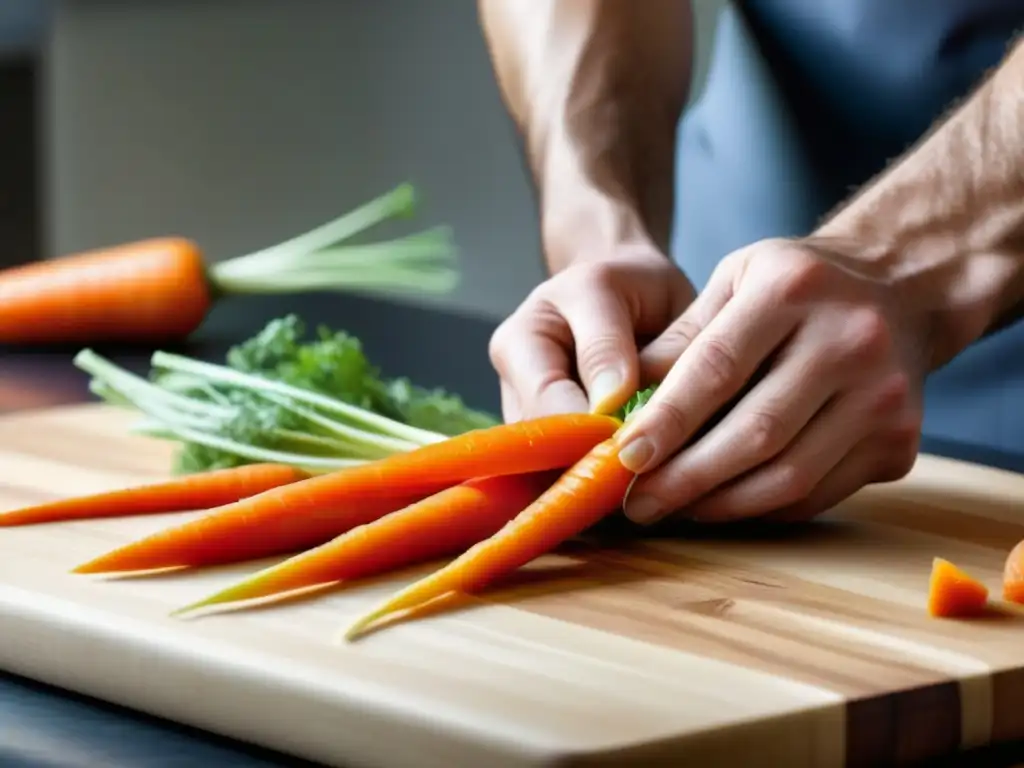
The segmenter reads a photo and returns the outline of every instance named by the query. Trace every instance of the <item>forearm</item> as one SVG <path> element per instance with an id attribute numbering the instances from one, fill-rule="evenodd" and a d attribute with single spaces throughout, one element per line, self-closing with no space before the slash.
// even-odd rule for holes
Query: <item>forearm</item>
<path id="1" fill-rule="evenodd" d="M 522 136 L 540 198 L 545 243 L 558 240 L 561 232 L 573 231 L 588 239 L 575 252 L 583 254 L 599 252 L 609 244 L 647 236 L 666 249 L 672 214 L 676 126 L 687 101 L 690 82 L 692 18 L 686 0 L 645 0 L 641 3 L 606 0 L 478 0 L 481 20 L 502 97 Z M 556 249 L 548 251 L 549 266 L 553 272 L 566 267 L 570 256 Z"/>
<path id="2" fill-rule="evenodd" d="M 907 293 L 907 299 L 925 306 L 930 318 L 933 368 L 942 365 L 973 342 L 1017 317 L 1024 302 L 1024 47 L 1017 44 L 999 69 L 958 109 L 910 153 L 857 196 L 819 229 L 817 236 L 844 238 L 865 248 L 861 256 L 875 264 Z"/>

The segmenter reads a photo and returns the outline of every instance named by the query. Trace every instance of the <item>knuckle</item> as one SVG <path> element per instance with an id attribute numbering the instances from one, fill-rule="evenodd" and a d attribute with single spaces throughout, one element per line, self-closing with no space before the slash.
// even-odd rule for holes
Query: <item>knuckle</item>
<path id="1" fill-rule="evenodd" d="M 526 395 L 523 399 L 528 403 L 540 403 L 549 397 L 556 398 L 565 390 L 565 394 L 569 396 L 573 394 L 576 385 L 563 377 L 565 376 L 557 371 L 551 371 L 540 377 L 533 386 L 533 392 Z"/>
<path id="2" fill-rule="evenodd" d="M 611 334 L 602 334 L 589 339 L 577 349 L 577 365 L 580 371 L 592 372 L 607 367 L 618 366 L 622 356 L 622 344 L 621 339 Z"/>
<path id="3" fill-rule="evenodd" d="M 873 394 L 872 403 L 872 410 L 875 416 L 887 416 L 894 412 L 905 409 L 909 400 L 911 389 L 910 377 L 905 372 L 899 371 L 889 375 L 882 380 Z"/>
<path id="4" fill-rule="evenodd" d="M 740 369 L 735 355 L 728 345 L 718 339 L 712 338 L 705 338 L 704 342 L 699 345 L 699 355 L 697 367 L 698 374 L 702 379 L 702 386 L 711 388 L 731 391 L 740 385 L 739 377 Z"/>
<path id="5" fill-rule="evenodd" d="M 743 431 L 744 443 L 748 452 L 758 461 L 764 461 L 770 458 L 780 451 L 786 443 L 787 432 L 785 423 L 779 415 L 770 411 L 757 411 L 747 416 L 745 426 Z"/>
<path id="6" fill-rule="evenodd" d="M 692 320 L 681 317 L 671 324 L 662 335 L 660 341 L 665 344 L 674 347 L 683 347 L 688 346 L 694 342 L 701 330 L 700 326 Z"/>
<path id="7" fill-rule="evenodd" d="M 687 434 L 689 419 L 680 407 L 671 401 L 666 400 L 653 405 L 651 416 L 649 422 L 651 426 L 651 431 L 655 431 L 664 435 L 676 437 Z M 667 442 L 678 442 L 671 439 Z M 666 442 L 657 440 L 655 442 Z"/>
<path id="8" fill-rule="evenodd" d="M 855 360 L 865 362 L 875 360 L 889 352 L 891 344 L 891 334 L 887 319 L 879 308 L 867 306 L 857 309 L 848 316 L 844 324 L 844 347 Z"/>
<path id="9" fill-rule="evenodd" d="M 599 261 L 580 264 L 577 268 L 579 273 L 573 280 L 574 285 L 582 283 L 591 290 L 607 290 L 615 285 L 618 280 L 619 270 L 616 264 L 610 261 Z"/>
<path id="10" fill-rule="evenodd" d="M 789 244 L 778 246 L 780 255 L 784 256 L 788 262 L 779 272 L 772 287 L 780 300 L 787 304 L 802 304 L 815 298 L 823 291 L 830 274 L 831 268 L 827 262 L 810 256 Z"/>
<path id="11" fill-rule="evenodd" d="M 493 366 L 500 369 L 507 353 L 510 333 L 514 333 L 514 329 L 510 332 L 510 324 L 514 319 L 510 317 L 501 323 L 492 334 L 489 340 L 488 347 L 488 356 Z"/>
<path id="12" fill-rule="evenodd" d="M 781 462 L 775 469 L 774 487 L 776 491 L 773 495 L 777 506 L 787 506 L 795 504 L 809 497 L 814 487 L 814 483 L 809 472 L 791 462 Z"/>

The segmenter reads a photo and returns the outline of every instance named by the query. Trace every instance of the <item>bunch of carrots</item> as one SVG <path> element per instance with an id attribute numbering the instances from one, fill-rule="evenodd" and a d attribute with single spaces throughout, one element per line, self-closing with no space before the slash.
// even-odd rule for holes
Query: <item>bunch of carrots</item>
<path id="1" fill-rule="evenodd" d="M 447 227 L 438 227 L 390 240 L 359 244 L 351 240 L 387 220 L 411 217 L 418 201 L 414 188 L 406 183 L 308 232 L 260 251 L 207 265 L 198 244 L 184 237 L 159 237 L 82 252 L 0 271 L 0 344 L 135 342 L 179 341 L 197 330 L 217 301 L 229 295 L 323 291 L 448 293 L 457 286 L 456 250 Z"/>
<path id="2" fill-rule="evenodd" d="M 293 466 L 262 463 L 189 475 L 161 483 L 60 500 L 0 514 L 0 526 L 206 509 L 206 514 L 122 546 L 73 569 L 80 574 L 143 572 L 210 566 L 285 554 L 291 557 L 213 595 L 175 611 L 175 615 L 213 606 L 264 599 L 380 574 L 391 569 L 457 554 L 452 562 L 357 620 L 345 635 L 350 638 L 378 619 L 417 608 L 451 593 L 475 592 L 585 530 L 621 506 L 634 476 L 619 463 L 616 435 L 625 418 L 649 398 L 650 390 L 638 394 L 616 415 L 580 414 L 560 415 L 472 430 L 436 443 L 322 474 L 311 474 Z"/>
<path id="3" fill-rule="evenodd" d="M 452 594 L 475 593 L 584 531 L 620 507 L 635 477 L 619 462 L 616 436 L 623 422 L 648 400 L 653 388 L 639 393 L 616 415 L 568 414 L 480 428 L 379 459 L 316 475 L 290 464 L 256 463 L 188 475 L 165 482 L 50 502 L 0 514 L 0 527 L 106 517 L 204 510 L 204 515 L 121 546 L 73 569 L 78 574 L 132 573 L 195 568 L 288 554 L 288 558 L 214 594 L 174 611 L 174 615 L 274 598 L 382 574 L 386 571 L 439 558 L 455 557 L 448 564 L 402 590 L 353 622 L 343 636 L 350 639 L 390 616 L 411 612 Z M 936 617 L 966 617 L 984 613 L 989 599 L 988 588 L 945 559 L 934 559 L 927 610 Z M 1024 541 L 1009 554 L 1004 569 L 1003 595 L 1007 601 L 1024 605 Z"/>

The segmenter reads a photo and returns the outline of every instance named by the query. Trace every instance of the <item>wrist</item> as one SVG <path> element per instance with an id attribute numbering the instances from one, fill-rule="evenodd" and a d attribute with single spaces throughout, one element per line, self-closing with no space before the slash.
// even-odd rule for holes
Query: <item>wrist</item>
<path id="1" fill-rule="evenodd" d="M 859 227 L 848 221 L 842 227 L 830 222 L 811 237 L 810 241 L 847 257 L 851 268 L 888 286 L 895 302 L 920 325 L 923 347 L 928 350 L 929 368 L 934 370 L 944 365 L 970 345 L 1012 319 L 1024 293 L 1024 261 L 1021 254 L 1005 249 L 970 248 L 968 238 L 955 238 L 932 232 L 901 232 L 899 237 L 883 236 L 873 225 Z"/>
<path id="2" fill-rule="evenodd" d="M 609 157 L 594 158 L 593 151 L 571 146 L 568 142 L 557 142 L 546 155 L 540 187 L 541 219 L 541 234 L 550 269 L 553 273 L 580 261 L 597 261 L 618 257 L 624 252 L 667 254 L 671 231 L 671 162 L 666 165 L 667 179 L 641 181 L 637 165 L 628 160 Z M 668 192 L 657 193 L 660 187 L 668 187 Z M 646 198 L 638 191 L 644 188 L 648 190 Z"/>
<path id="3" fill-rule="evenodd" d="M 610 194 L 584 182 L 556 190 L 546 190 L 541 213 L 541 235 L 549 270 L 553 274 L 578 263 L 603 261 L 620 258 L 627 253 L 666 259 L 662 246 L 650 232 L 634 203 L 625 197 Z"/>

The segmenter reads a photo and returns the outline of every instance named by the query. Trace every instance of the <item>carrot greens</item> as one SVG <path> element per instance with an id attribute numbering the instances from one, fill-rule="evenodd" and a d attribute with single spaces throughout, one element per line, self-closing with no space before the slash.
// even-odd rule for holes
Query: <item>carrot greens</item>
<path id="1" fill-rule="evenodd" d="M 134 409 L 143 416 L 134 431 L 180 443 L 175 470 L 186 473 L 231 467 L 253 462 L 283 463 L 310 471 L 328 471 L 408 451 L 464 432 L 497 424 L 495 417 L 466 406 L 459 397 L 448 392 L 417 387 L 404 378 L 386 379 L 369 361 L 356 337 L 320 327 L 313 340 L 305 340 L 305 326 L 295 314 L 274 320 L 253 337 L 229 350 L 224 365 L 161 351 L 154 352 L 148 379 L 126 370 L 87 348 L 76 356 L 74 364 L 91 375 L 90 389 L 96 396 L 113 405 Z"/>
<path id="2" fill-rule="evenodd" d="M 412 184 L 405 183 L 332 221 L 291 239 L 254 253 L 214 263 L 208 270 L 211 283 L 219 292 L 246 294 L 298 292 L 314 290 L 359 290 L 371 292 L 411 291 L 418 293 L 448 293 L 458 285 L 457 254 L 449 227 L 436 227 L 395 239 L 367 244 L 348 242 L 354 237 L 390 219 L 412 217 L 418 198 Z"/>

